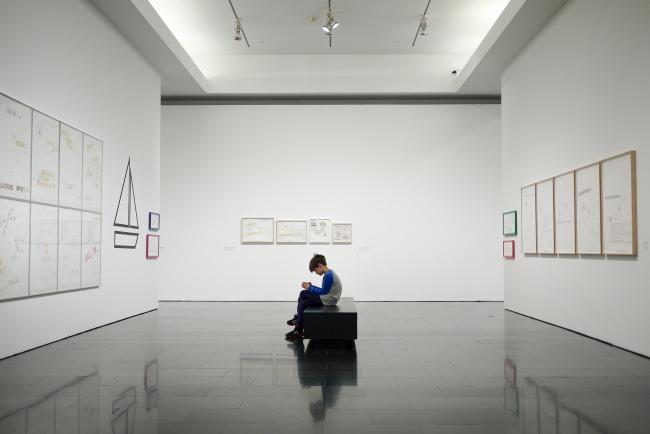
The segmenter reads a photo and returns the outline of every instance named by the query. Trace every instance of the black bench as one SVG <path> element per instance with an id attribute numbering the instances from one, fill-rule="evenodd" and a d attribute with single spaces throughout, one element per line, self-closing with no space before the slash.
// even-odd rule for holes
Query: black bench
<path id="1" fill-rule="evenodd" d="M 353 297 L 341 297 L 337 305 L 331 306 L 311 306 L 306 308 L 303 315 L 304 337 L 310 339 L 343 340 L 353 340 L 357 339 L 357 313 Z"/>

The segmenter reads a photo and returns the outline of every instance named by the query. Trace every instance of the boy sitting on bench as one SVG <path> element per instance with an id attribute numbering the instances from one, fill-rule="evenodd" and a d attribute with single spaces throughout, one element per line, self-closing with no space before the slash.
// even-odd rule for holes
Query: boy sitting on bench
<path id="1" fill-rule="evenodd" d="M 309 263 L 309 270 L 323 277 L 322 282 L 322 288 L 312 285 L 311 282 L 302 282 L 303 289 L 299 295 L 297 307 L 297 314 L 291 319 L 287 321 L 287 324 L 295 327 L 293 331 L 289 332 L 285 336 L 287 340 L 298 340 L 303 338 L 303 314 L 306 307 L 311 306 L 336 305 L 341 296 L 342 290 L 342 284 L 339 278 L 335 272 L 327 267 L 325 256 L 316 253 Z"/>

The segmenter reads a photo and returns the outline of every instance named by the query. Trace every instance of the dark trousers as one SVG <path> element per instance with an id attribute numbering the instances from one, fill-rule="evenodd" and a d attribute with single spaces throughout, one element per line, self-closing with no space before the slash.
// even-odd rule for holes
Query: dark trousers
<path id="1" fill-rule="evenodd" d="M 302 290 L 299 295 L 297 308 L 296 323 L 296 328 L 302 331 L 303 327 L 303 314 L 306 307 L 311 306 L 323 306 L 319 295 L 311 293 L 307 290 Z"/>

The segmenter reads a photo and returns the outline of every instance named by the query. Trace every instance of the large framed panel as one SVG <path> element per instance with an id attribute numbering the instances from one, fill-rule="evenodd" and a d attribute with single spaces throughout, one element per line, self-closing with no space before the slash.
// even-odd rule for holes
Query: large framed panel
<path id="1" fill-rule="evenodd" d="M 19 199 L 30 200 L 30 195 L 31 126 L 32 118 L 32 109 L 0 93 L 0 195 Z"/>
<path id="2" fill-rule="evenodd" d="M 27 296 L 29 285 L 29 241 L 30 207 L 29 203 L 8 199 L 0 198 L 0 300 Z"/>
<path id="3" fill-rule="evenodd" d="M 59 171 L 59 122 L 52 118 L 37 111 L 33 111 L 32 138 L 31 201 L 45 203 L 54 205 L 58 205 Z"/>
<path id="4" fill-rule="evenodd" d="M 81 288 L 81 270 L 82 226 L 81 211 L 62 208 L 59 211 L 59 254 L 58 277 L 58 291 L 74 290 Z"/>
<path id="5" fill-rule="evenodd" d="M 534 184 L 521 188 L 521 202 L 522 224 L 522 252 L 525 254 L 533 254 L 537 253 L 537 229 L 536 206 L 536 185 Z"/>
<path id="6" fill-rule="evenodd" d="M 582 254 L 602 254 L 601 233 L 601 205 L 600 182 L 600 164 L 598 163 L 576 170 L 575 182 L 576 184 L 576 241 L 577 253 Z"/>
<path id="7" fill-rule="evenodd" d="M 81 269 L 81 284 L 82 288 L 99 287 L 101 279 L 101 228 L 102 218 L 101 214 L 86 212 L 82 212 L 82 246 Z"/>
<path id="8" fill-rule="evenodd" d="M 632 151 L 606 160 L 601 163 L 602 189 L 602 199 L 603 253 L 610 255 L 637 255 L 638 251 L 637 231 L 636 176 L 636 151 Z"/>
<path id="9" fill-rule="evenodd" d="M 274 218 L 241 218 L 241 242 L 244 244 L 272 244 L 274 241 Z"/>
<path id="10" fill-rule="evenodd" d="M 571 172 L 558 176 L 554 180 L 554 187 L 555 193 L 554 197 L 555 209 L 555 224 L 556 246 L 556 253 L 561 254 L 576 254 L 576 230 L 575 207 L 575 172 Z"/>
<path id="11" fill-rule="evenodd" d="M 29 295 L 36 295 L 49 293 L 57 291 L 58 284 L 57 280 L 58 264 L 58 209 L 54 206 L 42 205 L 31 203 L 30 252 L 30 282 Z"/>
<path id="12" fill-rule="evenodd" d="M 84 133 L 83 138 L 83 168 L 82 191 L 82 209 L 86 211 L 101 212 L 102 198 L 101 199 L 102 189 L 102 171 L 103 145 L 101 141 Z"/>
<path id="13" fill-rule="evenodd" d="M 59 205 L 80 209 L 81 205 L 82 175 L 82 161 L 83 133 L 63 123 L 60 126 L 60 167 L 59 174 L 60 180 L 59 195 Z"/>
<path id="14" fill-rule="evenodd" d="M 537 235 L 537 246 L 539 254 L 555 254 L 555 234 L 554 211 L 554 186 L 553 179 L 548 179 L 537 184 L 536 189 L 536 203 Z"/>

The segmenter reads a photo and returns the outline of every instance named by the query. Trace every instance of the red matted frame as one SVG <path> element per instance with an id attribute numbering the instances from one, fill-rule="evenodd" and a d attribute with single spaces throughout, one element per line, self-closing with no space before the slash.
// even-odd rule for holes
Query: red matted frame
<path id="1" fill-rule="evenodd" d="M 160 247 L 159 242 L 159 235 L 151 234 L 147 234 L 146 237 L 146 258 L 149 259 L 157 259 L 159 256 L 159 251 Z M 155 256 L 149 254 L 149 250 L 150 238 L 154 237 L 157 239 L 158 243 L 157 252 L 156 250 Z"/>
<path id="2" fill-rule="evenodd" d="M 515 257 L 515 241 L 513 240 L 505 240 L 507 241 L 503 241 L 502 251 L 503 255 L 504 258 L 509 259 L 514 259 Z M 512 254 L 508 254 L 507 249 L 509 245 L 512 250 L 511 249 Z"/>

